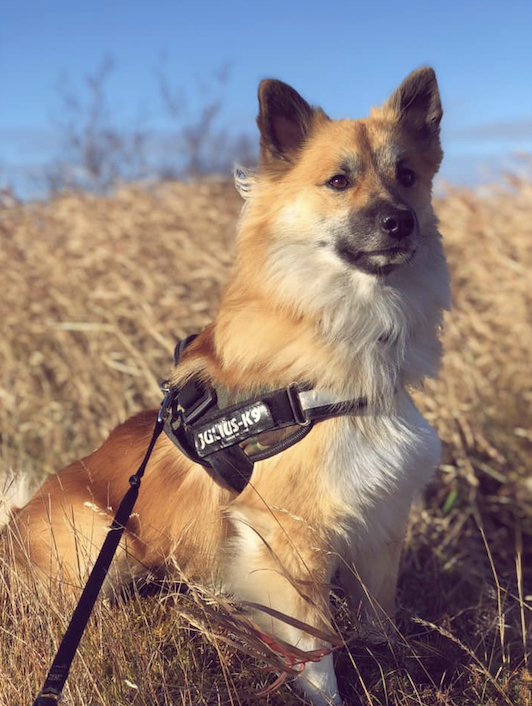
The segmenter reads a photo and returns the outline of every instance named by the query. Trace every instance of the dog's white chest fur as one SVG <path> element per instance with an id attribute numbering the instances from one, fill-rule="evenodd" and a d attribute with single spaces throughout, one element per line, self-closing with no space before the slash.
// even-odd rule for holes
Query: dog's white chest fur
<path id="1" fill-rule="evenodd" d="M 364 416 L 337 419 L 335 433 L 331 436 L 326 456 L 326 491 L 340 509 L 341 517 L 340 524 L 342 529 L 352 535 L 354 530 L 355 545 L 363 545 L 365 549 L 393 540 L 403 531 L 413 495 L 427 484 L 440 460 L 441 444 L 435 431 L 421 415 L 406 392 L 402 390 L 399 394 L 395 413 L 378 416 Z"/>

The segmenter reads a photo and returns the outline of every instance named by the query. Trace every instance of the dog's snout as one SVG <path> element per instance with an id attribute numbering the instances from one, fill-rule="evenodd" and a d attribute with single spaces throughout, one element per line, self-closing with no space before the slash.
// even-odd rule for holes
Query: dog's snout
<path id="1" fill-rule="evenodd" d="M 415 217 L 413 213 L 410 209 L 395 209 L 382 215 L 380 219 L 380 227 L 385 234 L 398 239 L 406 237 L 412 234 L 415 226 Z"/>

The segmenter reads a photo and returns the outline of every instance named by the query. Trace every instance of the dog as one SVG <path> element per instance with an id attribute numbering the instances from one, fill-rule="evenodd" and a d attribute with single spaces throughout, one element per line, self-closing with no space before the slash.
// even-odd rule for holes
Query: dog
<path id="1" fill-rule="evenodd" d="M 182 389 L 192 381 L 235 399 L 255 398 L 269 391 L 301 385 L 317 405 L 334 411 L 310 427 L 300 439 L 277 454 L 254 463 L 248 482 L 236 490 L 198 460 L 183 453 L 167 434 L 160 437 L 151 456 L 136 505 L 108 578 L 108 588 L 148 573 L 164 573 L 174 562 L 184 574 L 271 609 L 263 621 L 272 634 L 303 650 L 323 650 L 323 659 L 309 662 L 295 682 L 314 706 L 341 703 L 331 654 L 317 633 L 330 631 L 329 588 L 338 575 L 359 624 L 385 630 L 392 620 L 401 551 L 412 498 L 429 481 L 441 457 L 438 436 L 414 406 L 409 389 L 421 387 L 426 376 L 436 376 L 441 356 L 440 329 L 450 298 L 448 273 L 431 199 L 432 182 L 443 157 L 440 141 L 441 102 L 434 71 L 427 67 L 412 72 L 383 105 L 372 109 L 368 119 L 331 120 L 322 109 L 313 107 L 288 85 L 278 80 L 262 80 L 259 90 L 260 161 L 255 173 L 239 172 L 238 187 L 246 199 L 240 221 L 235 269 L 224 291 L 217 317 L 185 348 L 171 378 L 171 389 Z M 139 413 L 114 430 L 97 451 L 48 478 L 30 501 L 13 515 L 9 527 L 19 538 L 19 563 L 29 560 L 45 581 L 78 584 L 95 559 L 113 515 L 148 446 L 157 411 Z M 272 616 L 272 609 L 296 619 L 292 624 Z M 202 430 L 204 447 L 215 437 Z M 311 634 L 299 627 L 303 622 L 316 630 Z M 308 419 L 298 420 L 303 431 Z"/>

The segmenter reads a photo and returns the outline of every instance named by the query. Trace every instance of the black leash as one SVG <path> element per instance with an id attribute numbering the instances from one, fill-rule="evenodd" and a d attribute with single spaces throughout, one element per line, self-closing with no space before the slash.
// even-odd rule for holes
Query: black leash
<path id="1" fill-rule="evenodd" d="M 136 473 L 129 478 L 130 487 L 120 504 L 84 589 L 42 688 L 32 706 L 54 706 L 59 702 L 74 656 L 93 609 L 95 603 L 136 501 L 144 472 L 156 442 L 163 430 L 169 397 L 167 393 L 161 405 L 151 440 L 144 458 Z"/>

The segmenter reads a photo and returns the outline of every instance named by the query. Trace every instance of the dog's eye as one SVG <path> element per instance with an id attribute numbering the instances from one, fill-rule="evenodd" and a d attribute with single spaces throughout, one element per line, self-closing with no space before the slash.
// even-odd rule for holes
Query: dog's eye
<path id="1" fill-rule="evenodd" d="M 337 190 L 344 190 L 350 185 L 347 177 L 341 174 L 339 174 L 334 176 L 328 181 L 328 185 Z"/>
<path id="2" fill-rule="evenodd" d="M 414 172 L 410 169 L 406 167 L 397 167 L 397 179 L 403 186 L 408 187 L 413 186 L 416 180 L 416 176 Z"/>

